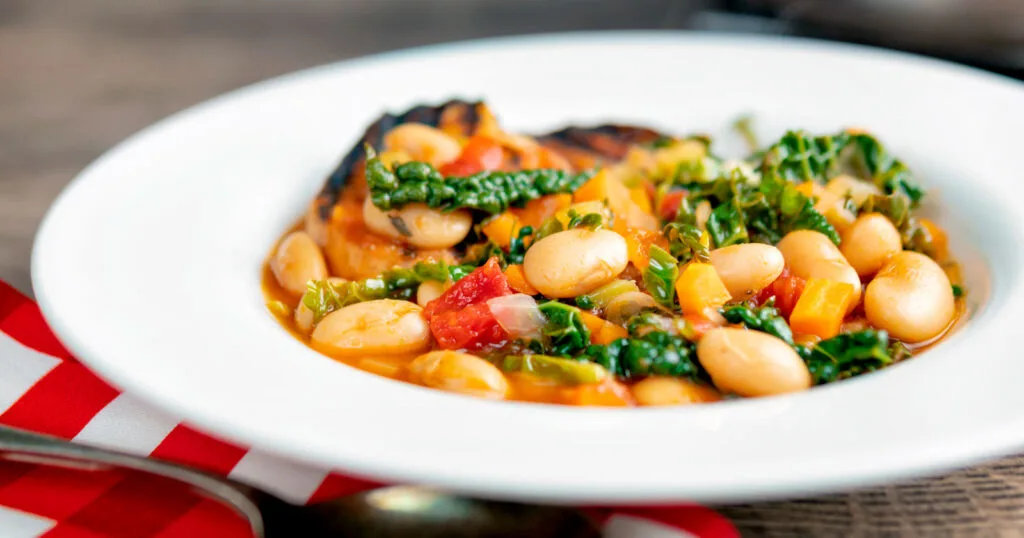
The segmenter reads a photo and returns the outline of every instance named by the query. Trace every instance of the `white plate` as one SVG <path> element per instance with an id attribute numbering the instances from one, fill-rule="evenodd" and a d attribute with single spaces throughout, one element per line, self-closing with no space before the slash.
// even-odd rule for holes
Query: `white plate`
<path id="1" fill-rule="evenodd" d="M 234 92 L 174 116 L 134 136 L 85 170 L 56 202 L 39 232 L 33 262 L 34 289 L 49 322 L 67 345 L 98 372 L 120 386 L 227 438 L 388 481 L 419 482 L 484 496 L 558 502 L 728 501 L 835 490 L 945 469 L 1024 447 L 1024 361 L 1019 352 L 1024 300 L 1021 284 L 1020 130 L 1024 125 L 1024 89 L 1016 82 L 963 67 L 896 53 L 810 41 L 660 33 L 605 33 L 504 39 L 427 48 L 317 68 Z M 766 138 L 793 126 L 824 132 L 854 125 L 871 129 L 942 195 L 941 221 L 952 231 L 952 247 L 964 263 L 974 315 L 966 327 L 933 351 L 886 371 L 791 396 L 682 408 L 613 410 L 488 402 L 398 383 L 344 366 L 311 351 L 280 328 L 264 307 L 259 283 L 261 262 L 271 243 L 298 217 L 336 162 L 375 116 L 419 103 L 437 103 L 453 96 L 485 98 L 508 127 L 534 132 L 567 124 L 615 120 L 648 124 L 677 132 L 720 131 L 740 112 L 754 112 Z"/>

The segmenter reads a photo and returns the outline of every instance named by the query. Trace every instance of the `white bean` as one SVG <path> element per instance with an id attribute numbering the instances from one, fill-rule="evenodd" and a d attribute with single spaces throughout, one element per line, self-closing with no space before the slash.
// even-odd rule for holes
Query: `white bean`
<path id="1" fill-rule="evenodd" d="M 788 233 L 776 246 L 782 254 L 786 263 L 793 275 L 806 280 L 813 278 L 849 283 L 854 287 L 855 293 L 848 310 L 851 311 L 859 304 L 862 285 L 856 270 L 852 267 L 834 243 L 822 233 L 809 230 L 799 230 Z"/>
<path id="2" fill-rule="evenodd" d="M 711 254 L 711 262 L 733 299 L 742 300 L 751 297 L 776 280 L 784 269 L 785 261 L 781 252 L 773 246 L 759 243 L 749 243 L 729 246 L 713 250 Z"/>
<path id="3" fill-rule="evenodd" d="M 649 377 L 632 386 L 631 391 L 638 404 L 645 406 L 683 405 L 713 402 L 721 399 L 720 394 L 712 388 L 679 378 L 667 377 Z"/>
<path id="4" fill-rule="evenodd" d="M 573 297 L 590 292 L 612 280 L 624 270 L 628 262 L 628 251 L 625 239 L 615 232 L 603 229 L 593 230 L 578 228 L 555 233 L 543 238 L 532 245 L 525 255 L 523 269 L 527 282 L 544 295 L 554 298 L 564 298 Z"/>
<path id="5" fill-rule="evenodd" d="M 317 244 L 306 232 L 297 231 L 289 234 L 281 241 L 270 261 L 270 267 L 277 281 L 283 289 L 296 296 L 305 294 L 307 282 L 311 280 L 321 280 L 327 277 L 328 273 L 323 254 Z"/>
<path id="6" fill-rule="evenodd" d="M 384 136 L 384 145 L 387 150 L 404 152 L 413 160 L 426 162 L 434 166 L 438 166 L 454 160 L 461 154 L 462 146 L 457 140 L 439 129 L 424 124 L 414 123 L 407 123 L 395 127 Z"/>
<path id="7" fill-rule="evenodd" d="M 902 240 L 899 232 L 890 219 L 880 213 L 871 213 L 860 216 L 843 234 L 840 250 L 851 266 L 863 277 L 871 276 L 878 272 L 888 259 L 902 250 Z"/>
<path id="8" fill-rule="evenodd" d="M 364 222 L 369 229 L 379 234 L 402 240 L 417 248 L 428 249 L 439 249 L 452 247 L 464 239 L 472 227 L 472 215 L 467 211 L 462 209 L 447 213 L 431 208 L 421 203 L 414 203 L 386 213 L 374 205 L 368 196 L 363 207 Z"/>
<path id="9" fill-rule="evenodd" d="M 315 328 L 311 337 L 311 343 L 314 348 L 330 356 L 341 357 L 394 354 L 410 354 L 424 351 L 430 347 L 432 341 L 429 327 L 423 316 L 421 307 L 408 301 L 381 299 L 346 306 L 326 316 Z"/>
<path id="10" fill-rule="evenodd" d="M 808 389 L 812 383 L 811 375 L 805 363 L 789 345 L 781 339 L 762 332 L 733 328 L 717 328 L 706 332 L 698 343 L 697 352 L 699 361 L 709 373 L 715 385 L 722 391 L 749 397 L 773 395 L 799 391 Z"/>
<path id="11" fill-rule="evenodd" d="M 890 258 L 866 288 L 864 309 L 868 321 L 873 325 L 887 331 L 896 338 L 911 343 L 927 341 L 939 335 L 948 328 L 955 314 L 955 300 L 948 276 L 938 264 L 927 256 L 916 252 L 904 251 Z"/>
<path id="12" fill-rule="evenodd" d="M 482 358 L 466 353 L 445 350 L 427 353 L 414 359 L 409 366 L 411 380 L 423 385 L 447 391 L 493 399 L 504 399 L 509 391 L 509 385 L 503 373 L 495 366 Z"/>

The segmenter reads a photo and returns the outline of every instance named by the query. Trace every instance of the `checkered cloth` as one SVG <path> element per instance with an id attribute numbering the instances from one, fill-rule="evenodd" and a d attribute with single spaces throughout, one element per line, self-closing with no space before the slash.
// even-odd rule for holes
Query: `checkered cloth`
<path id="1" fill-rule="evenodd" d="M 48 328 L 36 304 L 0 280 L 0 404 L 0 424 L 50 434 L 78 442 L 166 460 L 217 473 L 262 488 L 294 503 L 317 502 L 379 486 L 329 471 L 282 460 L 259 451 L 230 444 L 193 429 L 103 382 L 70 355 Z M 225 506 L 197 496 L 189 489 L 156 477 L 121 471 L 87 472 L 21 462 L 0 461 L 0 536 L 7 538 L 195 538 L 199 537 L 238 538 L 249 536 L 247 523 Z M 693 504 L 664 508 L 628 508 L 603 511 L 605 536 L 614 538 L 669 537 L 729 538 L 739 535 L 729 521 L 713 511 Z"/>

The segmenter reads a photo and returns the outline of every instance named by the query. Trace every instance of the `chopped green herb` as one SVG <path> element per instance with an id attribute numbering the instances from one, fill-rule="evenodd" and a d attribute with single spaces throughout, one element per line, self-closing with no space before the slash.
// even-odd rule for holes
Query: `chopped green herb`
<path id="1" fill-rule="evenodd" d="M 520 207 L 528 201 L 547 195 L 573 192 L 593 176 L 593 171 L 575 174 L 553 169 L 538 169 L 513 172 L 487 171 L 465 177 L 445 177 L 430 165 L 422 162 L 410 162 L 397 165 L 393 171 L 384 165 L 371 147 L 367 145 L 366 178 L 373 204 L 382 210 L 399 208 L 411 203 L 425 203 L 428 207 L 451 211 L 462 209 L 471 209 L 490 214 L 500 213 L 511 207 Z"/>

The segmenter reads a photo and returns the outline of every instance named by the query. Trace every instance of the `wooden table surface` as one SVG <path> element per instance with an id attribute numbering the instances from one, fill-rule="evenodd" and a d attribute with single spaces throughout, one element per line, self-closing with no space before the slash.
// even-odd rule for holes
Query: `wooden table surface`
<path id="1" fill-rule="evenodd" d="M 29 262 L 33 235 L 49 204 L 73 176 L 95 158 L 128 135 L 173 112 L 239 86 L 298 69 L 382 50 L 483 36 L 575 29 L 684 27 L 692 4 L 670 0 L 519 0 L 442 0 L 434 2 L 371 0 L 0 0 L 0 278 L 30 293 Z M 719 508 L 751 536 L 1024 536 L 1024 461 L 1012 458 L 938 478 L 824 498 Z"/>

